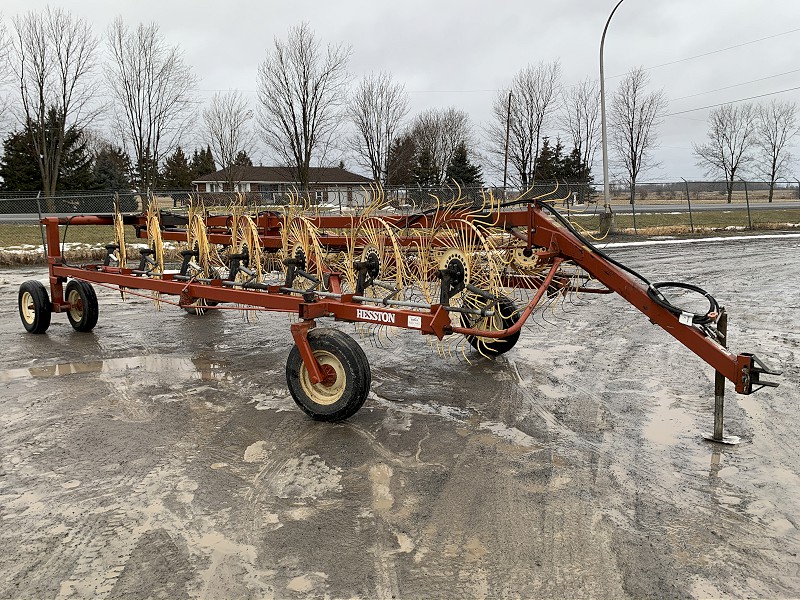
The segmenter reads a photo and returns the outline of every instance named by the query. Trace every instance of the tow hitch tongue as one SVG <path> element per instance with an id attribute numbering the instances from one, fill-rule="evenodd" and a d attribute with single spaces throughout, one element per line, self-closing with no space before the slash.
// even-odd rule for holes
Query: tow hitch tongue
<path id="1" fill-rule="evenodd" d="M 747 393 L 752 393 L 764 387 L 778 387 L 779 383 L 772 381 L 765 381 L 761 379 L 761 375 L 769 375 L 778 376 L 782 375 L 782 371 L 773 369 L 757 356 L 750 353 L 742 353 L 743 356 L 747 356 L 751 358 L 751 365 L 749 371 L 749 384 Z"/>

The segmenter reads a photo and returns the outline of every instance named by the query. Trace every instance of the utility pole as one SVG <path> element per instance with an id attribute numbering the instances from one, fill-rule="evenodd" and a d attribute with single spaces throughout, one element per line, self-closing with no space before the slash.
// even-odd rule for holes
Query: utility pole
<path id="1" fill-rule="evenodd" d="M 607 134 L 605 94 L 604 75 L 604 47 L 605 37 L 611 20 L 616 10 L 624 0 L 619 0 L 610 14 L 607 20 L 602 34 L 600 46 L 600 84 L 601 106 L 601 123 L 602 145 L 603 172 L 604 184 L 604 213 L 601 219 L 601 232 L 604 233 L 609 231 L 613 226 L 613 216 L 610 204 L 610 187 L 608 165 Z"/>
<path id="2" fill-rule="evenodd" d="M 508 161 L 508 153 L 510 133 L 510 128 L 511 116 L 510 112 L 513 92 L 510 89 L 507 104 L 507 112 L 506 135 L 505 139 L 504 162 L 503 189 L 503 195 L 505 200 L 507 183 Z"/>

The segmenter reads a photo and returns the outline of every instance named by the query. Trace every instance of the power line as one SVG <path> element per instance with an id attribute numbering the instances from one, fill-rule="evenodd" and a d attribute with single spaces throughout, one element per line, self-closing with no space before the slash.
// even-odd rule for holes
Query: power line
<path id="1" fill-rule="evenodd" d="M 668 101 L 672 102 L 690 98 L 715 92 L 733 88 L 778 77 L 793 73 L 800 72 L 799 68 L 794 70 L 785 72 L 744 82 L 731 85 L 685 96 L 671 99 Z"/>
<path id="2" fill-rule="evenodd" d="M 793 91 L 800 90 L 800 86 L 789 88 L 781 90 L 739 99 L 726 102 L 709 105 L 697 108 L 674 112 L 664 115 L 666 117 L 684 114 L 717 107 L 746 101 Z"/>
<path id="3" fill-rule="evenodd" d="M 645 71 L 676 64 L 715 54 L 749 45 L 800 31 L 800 27 L 795 29 L 779 33 L 723 48 L 676 60 L 644 68 Z M 626 75 L 627 74 L 616 75 L 609 77 L 607 79 L 622 77 Z"/>

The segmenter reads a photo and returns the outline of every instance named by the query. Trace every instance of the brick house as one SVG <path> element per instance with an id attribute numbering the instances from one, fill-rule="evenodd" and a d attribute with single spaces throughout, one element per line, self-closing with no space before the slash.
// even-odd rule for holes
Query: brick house
<path id="1" fill-rule="evenodd" d="M 224 170 L 205 175 L 191 182 L 194 192 L 236 192 L 259 193 L 261 201 L 266 204 L 281 203 L 287 199 L 289 194 L 298 187 L 293 169 L 286 167 L 262 166 L 245 166 L 237 168 L 236 178 L 238 182 L 232 186 L 226 182 L 226 174 Z M 310 167 L 310 190 L 316 203 L 346 206 L 364 205 L 365 197 L 364 187 L 368 189 L 373 180 L 338 167 Z"/>

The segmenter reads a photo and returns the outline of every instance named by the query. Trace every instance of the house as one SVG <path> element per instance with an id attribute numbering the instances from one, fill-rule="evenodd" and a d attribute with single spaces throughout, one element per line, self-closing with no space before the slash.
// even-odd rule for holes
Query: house
<path id="1" fill-rule="evenodd" d="M 290 193 L 299 188 L 294 170 L 289 167 L 262 166 L 242 166 L 236 168 L 235 177 L 228 177 L 226 169 L 202 176 L 192 182 L 192 187 L 195 192 L 244 192 L 252 194 L 258 193 L 260 201 L 265 204 L 282 203 L 288 199 Z M 343 206 L 356 206 L 363 205 L 366 199 L 366 190 L 374 182 L 370 179 L 338 167 L 310 167 L 309 188 L 316 203 Z M 232 179 L 237 182 L 232 185 L 227 182 Z"/>

